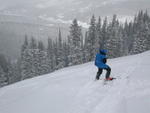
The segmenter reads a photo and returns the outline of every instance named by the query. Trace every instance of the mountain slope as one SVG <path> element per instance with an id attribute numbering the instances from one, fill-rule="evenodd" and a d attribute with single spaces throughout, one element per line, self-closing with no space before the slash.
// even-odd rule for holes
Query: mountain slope
<path id="1" fill-rule="evenodd" d="M 149 60 L 150 56 L 150 51 L 144 53 L 136 55 L 118 58 L 109 60 L 108 63 L 112 68 L 112 76 L 119 78 L 115 80 L 104 85 L 104 80 L 94 81 L 94 80 L 97 69 L 93 64 L 93 62 L 67 68 L 59 70 L 51 74 L 46 75 L 27 80 L 5 87 L 0 89 L 0 113 L 101 113 L 99 112 L 106 113 L 150 113 L 150 101 L 148 100 L 150 97 L 150 78 L 149 74 L 150 62 Z M 101 77 L 104 78 L 104 73 Z"/>

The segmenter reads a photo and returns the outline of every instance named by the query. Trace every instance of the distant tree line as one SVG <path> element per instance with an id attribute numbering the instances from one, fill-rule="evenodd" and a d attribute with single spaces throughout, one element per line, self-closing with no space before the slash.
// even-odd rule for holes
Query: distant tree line
<path id="1" fill-rule="evenodd" d="M 79 26 L 77 19 L 74 19 L 71 25 L 70 24 L 70 29 L 69 34 L 66 40 L 62 39 L 61 32 L 59 28 L 58 37 L 55 41 L 48 37 L 48 43 L 46 46 L 42 41 L 38 41 L 33 37 L 29 39 L 26 34 L 24 42 L 21 48 L 21 57 L 15 63 L 10 61 L 6 59 L 4 55 L 0 55 L 0 87 L 9 84 L 22 80 L 49 73 L 62 68 L 74 65 L 85 63 L 94 60 L 96 53 L 101 49 L 107 49 L 109 58 L 113 58 L 127 55 L 140 53 L 145 51 L 150 50 L 150 17 L 147 12 L 139 11 L 139 13 L 135 16 L 133 21 L 122 23 L 119 22 L 116 15 L 113 15 L 112 20 L 108 22 L 107 17 L 103 20 L 99 17 L 97 21 L 93 14 L 90 23 L 90 25 L 86 33 L 83 35 L 81 26 Z"/>

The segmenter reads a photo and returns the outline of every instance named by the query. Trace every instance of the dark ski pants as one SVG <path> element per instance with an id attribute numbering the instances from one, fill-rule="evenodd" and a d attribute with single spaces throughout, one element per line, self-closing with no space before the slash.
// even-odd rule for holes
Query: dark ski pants
<path id="1" fill-rule="evenodd" d="M 102 75 L 103 69 L 107 71 L 106 74 L 106 78 L 109 78 L 111 72 L 111 68 L 109 67 L 107 68 L 98 68 L 98 73 L 97 71 L 96 79 L 99 80 L 101 73 Z"/>

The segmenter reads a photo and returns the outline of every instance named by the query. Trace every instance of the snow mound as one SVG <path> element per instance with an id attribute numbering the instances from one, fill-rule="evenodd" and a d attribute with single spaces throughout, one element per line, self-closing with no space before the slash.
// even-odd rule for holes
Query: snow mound
<path id="1" fill-rule="evenodd" d="M 149 113 L 150 111 L 150 78 L 149 73 L 150 75 L 150 50 L 141 54 L 124 57 L 109 60 L 108 63 L 111 66 L 112 70 L 111 76 L 118 78 L 113 81 L 105 83 L 103 79 L 105 75 L 105 72 L 101 77 L 102 80 L 94 81 L 97 70 L 93 62 L 88 63 L 80 65 L 62 69 L 50 74 L 45 75 L 31 79 L 20 82 L 0 89 L 0 113 L 101 113 Z"/>

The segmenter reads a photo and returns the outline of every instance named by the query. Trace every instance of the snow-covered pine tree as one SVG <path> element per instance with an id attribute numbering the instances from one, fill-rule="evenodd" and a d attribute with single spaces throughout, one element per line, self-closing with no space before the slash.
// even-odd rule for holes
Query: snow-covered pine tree
<path id="1" fill-rule="evenodd" d="M 41 75 L 49 73 L 50 64 L 49 63 L 48 54 L 46 50 L 42 41 L 39 41 L 38 44 L 38 52 L 37 50 L 38 54 L 38 64 L 36 68 L 38 68 L 38 75 Z"/>
<path id="2" fill-rule="evenodd" d="M 120 53 L 116 55 L 119 55 L 116 57 L 119 57 L 124 56 L 128 54 L 128 45 L 126 45 L 125 40 L 127 39 L 123 39 L 123 32 L 122 34 L 123 30 L 123 28 L 120 24 L 119 26 L 118 33 L 118 39 L 119 37 L 118 42 L 118 49 L 119 47 L 118 52 Z"/>
<path id="3" fill-rule="evenodd" d="M 64 60 L 64 56 L 63 45 L 62 40 L 61 31 L 59 27 L 59 31 L 58 35 L 59 33 L 58 38 L 58 53 L 57 60 L 58 64 L 57 65 L 57 69 L 63 68 L 65 64 Z"/>
<path id="4" fill-rule="evenodd" d="M 82 63 L 85 63 L 85 57 L 84 54 L 85 56 L 84 51 L 84 38 L 82 32 L 81 34 L 81 59 Z"/>
<path id="5" fill-rule="evenodd" d="M 84 61 L 83 59 L 84 62 L 89 62 L 91 59 L 91 55 L 90 57 L 91 54 L 89 50 L 91 50 L 91 41 L 88 36 L 88 32 L 85 33 L 85 37 L 84 48 L 83 57 Z"/>
<path id="6" fill-rule="evenodd" d="M 123 29 L 126 31 L 127 31 L 127 36 L 128 50 L 128 54 L 130 54 L 130 52 L 132 49 L 134 40 L 133 35 L 133 22 L 129 22 L 127 29 L 128 30 Z"/>
<path id="7" fill-rule="evenodd" d="M 95 54 L 96 54 L 98 50 L 97 45 L 98 47 L 96 32 L 96 20 L 94 15 L 93 15 L 90 22 L 90 26 L 88 32 L 88 38 L 86 39 L 88 39 L 86 43 L 87 43 L 87 48 L 89 48 L 88 52 L 90 53 L 89 60 L 90 61 L 94 60 L 95 56 Z"/>
<path id="8" fill-rule="evenodd" d="M 91 47 L 87 45 L 89 44 L 88 41 L 88 35 L 87 37 L 88 33 L 86 30 L 85 34 L 85 37 L 83 47 L 83 61 L 84 63 L 89 61 L 90 59 L 90 55 L 88 46 L 89 47 Z"/>
<path id="9" fill-rule="evenodd" d="M 148 43 L 147 41 L 148 46 L 148 50 L 150 50 L 150 18 L 149 16 L 148 28 L 148 38 L 147 36 Z"/>
<path id="10" fill-rule="evenodd" d="M 48 57 L 48 53 L 45 48 L 43 42 L 41 41 L 38 42 L 38 46 L 36 40 L 32 37 L 30 42 L 28 45 L 28 42 L 26 38 L 25 39 L 24 43 L 22 47 L 21 62 L 21 71 L 22 79 L 31 78 L 35 76 L 36 76 L 48 73 L 50 68 L 49 60 Z"/>
<path id="11" fill-rule="evenodd" d="M 70 27 L 70 33 L 68 37 L 69 52 L 69 65 L 73 65 L 80 64 L 83 62 L 82 59 L 82 53 L 81 42 L 82 44 L 81 40 L 82 36 L 81 26 L 78 25 L 77 19 L 74 19 Z"/>
<path id="12" fill-rule="evenodd" d="M 7 81 L 5 82 L 9 83 L 9 70 L 10 72 L 9 68 L 10 64 L 8 62 L 8 58 L 7 60 L 4 54 L 0 54 L 0 65 L 4 72 L 7 79 Z"/>
<path id="13" fill-rule="evenodd" d="M 48 38 L 48 47 L 47 48 L 48 60 L 50 68 L 49 69 L 50 72 L 54 71 L 54 66 L 55 68 L 54 64 L 55 60 L 54 62 L 54 55 L 53 48 L 53 44 L 52 39 Z"/>
<path id="14" fill-rule="evenodd" d="M 143 16 L 143 20 L 145 24 L 147 32 L 147 38 L 146 36 L 147 40 L 147 44 L 146 42 L 147 46 L 147 50 L 150 50 L 150 16 L 148 14 L 147 10 L 146 10 Z"/>
<path id="15" fill-rule="evenodd" d="M 149 49 L 149 35 L 150 37 L 149 33 L 150 29 L 149 28 L 149 24 L 148 26 L 149 22 L 145 20 L 147 19 L 143 17 L 145 16 L 144 15 L 143 11 L 141 11 L 139 12 L 137 17 L 135 17 L 135 21 L 136 31 L 134 35 L 134 40 L 133 47 L 131 52 L 133 53 L 131 54 L 135 54 L 143 52 Z"/>
<path id="16" fill-rule="evenodd" d="M 42 41 L 39 41 L 38 44 L 38 49 L 42 51 L 45 51 L 45 47 Z"/>
<path id="17" fill-rule="evenodd" d="M 102 43 L 104 43 L 100 46 L 103 46 L 100 48 L 105 49 L 106 41 L 108 39 L 107 32 L 107 27 L 108 27 L 107 23 L 108 25 L 107 18 L 106 16 L 104 20 L 103 19 L 102 32 Z"/>
<path id="18" fill-rule="evenodd" d="M 67 39 L 68 39 L 68 63 L 69 61 L 68 66 L 69 66 L 73 65 L 72 61 L 73 63 L 73 46 L 72 42 L 73 42 L 71 37 L 69 35 Z"/>
<path id="19" fill-rule="evenodd" d="M 64 67 L 67 67 L 69 65 L 69 61 L 68 57 L 69 53 L 69 47 L 66 41 L 64 41 L 63 44 L 64 57 L 63 58 L 65 65 L 64 63 Z"/>
<path id="20" fill-rule="evenodd" d="M 4 72 L 2 67 L 0 65 L 0 87 L 5 86 L 7 84 L 7 80 L 6 73 Z"/>
<path id="21" fill-rule="evenodd" d="M 32 37 L 30 43 L 27 42 L 26 37 L 24 43 L 22 47 L 21 54 L 21 71 L 22 79 L 31 78 L 39 74 L 38 73 L 36 66 L 37 66 L 39 62 L 38 61 L 38 53 L 36 40 Z"/>
<path id="22" fill-rule="evenodd" d="M 103 48 L 103 44 L 104 44 L 102 35 L 101 22 L 101 18 L 99 16 L 98 22 L 96 24 L 96 36 L 97 34 L 96 39 L 96 47 L 97 49 L 100 48 L 102 49 Z"/>
<path id="23" fill-rule="evenodd" d="M 57 37 L 54 43 L 53 41 L 53 55 L 54 53 L 53 58 L 53 64 L 54 70 L 58 70 L 58 66 L 57 68 L 58 64 L 58 42 Z"/>
<path id="24" fill-rule="evenodd" d="M 28 52 L 29 46 L 27 34 L 26 36 L 25 34 L 24 43 L 21 48 L 21 56 L 20 65 L 21 75 L 21 79 L 29 78 L 27 76 L 29 73 L 29 68 L 31 68 L 29 62 L 27 61 L 31 59 L 27 58 L 30 56 L 28 56 Z"/>
<path id="25" fill-rule="evenodd" d="M 30 61 L 29 62 L 31 65 L 31 69 L 30 76 L 31 78 L 35 76 L 39 75 L 38 68 L 36 67 L 40 64 L 38 58 L 39 60 L 39 54 L 38 56 L 39 52 L 37 42 L 35 38 L 33 37 L 32 37 L 30 42 L 29 45 L 29 50 L 28 51 L 30 56 L 28 57 L 30 57 Z"/>
<path id="26" fill-rule="evenodd" d="M 9 65 L 8 69 L 9 67 L 9 75 L 8 73 L 9 79 L 9 84 L 11 84 L 17 82 L 21 80 L 21 71 L 20 67 L 21 69 L 20 64 L 20 59 L 18 59 L 18 60 Z"/>
<path id="27" fill-rule="evenodd" d="M 121 56 L 124 56 L 128 54 L 129 53 L 129 49 L 128 38 L 128 30 L 127 32 L 128 24 L 126 20 L 125 25 L 125 27 L 120 26 L 120 28 L 122 36 L 122 42 L 121 46 L 122 46 Z"/>
<path id="28" fill-rule="evenodd" d="M 24 42 L 21 48 L 22 53 L 25 49 L 27 49 L 29 45 L 28 41 L 28 37 L 29 36 L 25 35 L 24 40 Z"/>
<path id="29" fill-rule="evenodd" d="M 121 33 L 119 29 L 120 29 L 119 23 L 117 19 L 116 15 L 113 15 L 113 18 L 111 23 L 109 24 L 108 29 L 108 33 L 107 31 L 108 35 L 108 39 L 107 39 L 105 47 L 108 51 L 108 55 L 111 59 L 112 58 L 120 56 L 120 54 L 122 50 L 121 47 L 120 49 L 122 42 L 121 44 L 122 40 Z"/>

